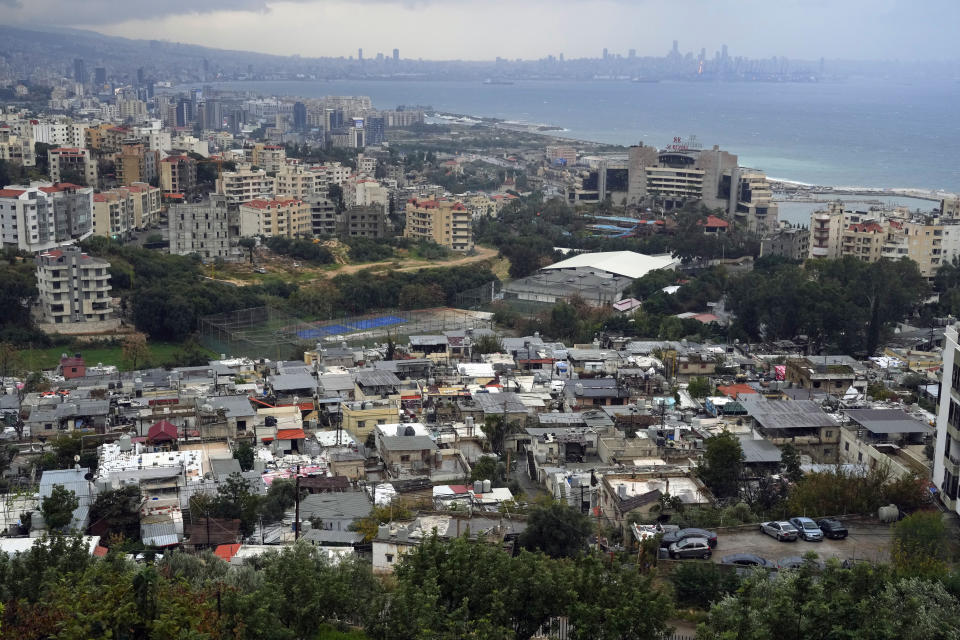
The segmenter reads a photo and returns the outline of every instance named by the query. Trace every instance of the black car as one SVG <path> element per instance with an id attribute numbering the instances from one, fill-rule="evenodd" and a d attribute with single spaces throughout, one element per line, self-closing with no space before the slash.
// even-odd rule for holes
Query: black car
<path id="1" fill-rule="evenodd" d="M 823 533 L 825 537 L 833 539 L 845 539 L 848 535 L 848 530 L 840 521 L 830 518 L 817 520 L 817 525 Z"/>
<path id="2" fill-rule="evenodd" d="M 717 534 L 714 532 L 697 528 L 687 528 L 674 531 L 669 531 L 662 536 L 660 544 L 661 548 L 668 548 L 673 544 L 688 538 L 704 538 L 708 541 L 710 548 L 716 548 L 718 541 Z"/>
<path id="3" fill-rule="evenodd" d="M 723 557 L 720 563 L 727 565 L 732 565 L 748 567 L 751 566 L 756 566 L 768 568 L 775 568 L 776 564 L 764 558 L 752 554 L 740 553 Z"/>

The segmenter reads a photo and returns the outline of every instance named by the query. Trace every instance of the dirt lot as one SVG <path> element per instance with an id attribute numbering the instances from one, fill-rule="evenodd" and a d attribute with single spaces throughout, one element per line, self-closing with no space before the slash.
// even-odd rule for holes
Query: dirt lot
<path id="1" fill-rule="evenodd" d="M 846 523 L 850 534 L 845 540 L 833 540 L 827 539 L 821 542 L 809 542 L 801 540 L 794 542 L 780 542 L 758 530 L 733 533 L 719 533 L 718 545 L 713 556 L 714 562 L 720 562 L 722 557 L 736 553 L 750 553 L 775 561 L 788 556 L 801 556 L 809 551 L 814 551 L 823 559 L 834 557 L 843 560 L 850 558 L 875 562 L 885 562 L 889 560 L 889 548 L 891 537 L 891 531 L 888 525 L 873 523 Z"/>

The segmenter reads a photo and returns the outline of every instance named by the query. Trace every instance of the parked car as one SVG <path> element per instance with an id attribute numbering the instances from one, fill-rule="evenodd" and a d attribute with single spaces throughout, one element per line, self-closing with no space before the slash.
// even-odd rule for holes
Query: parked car
<path id="1" fill-rule="evenodd" d="M 704 538 L 708 541 L 711 548 L 716 548 L 718 541 L 717 534 L 714 532 L 697 528 L 686 528 L 673 531 L 667 531 L 661 539 L 660 547 L 668 548 L 675 543 L 688 538 Z"/>
<path id="2" fill-rule="evenodd" d="M 796 517 L 790 519 L 790 523 L 797 529 L 801 538 L 808 541 L 823 541 L 824 535 L 822 531 L 812 519 L 805 517 Z"/>
<path id="3" fill-rule="evenodd" d="M 712 551 L 709 542 L 706 538 L 690 537 L 681 540 L 670 545 L 668 549 L 670 557 L 674 559 L 685 558 L 698 558 L 707 559 L 711 557 Z"/>
<path id="4" fill-rule="evenodd" d="M 768 568 L 774 568 L 774 564 L 770 561 L 757 555 L 751 554 L 740 553 L 722 557 L 720 563 L 727 565 L 746 566 L 756 566 Z"/>
<path id="5" fill-rule="evenodd" d="M 785 521 L 771 521 L 761 523 L 761 531 L 775 538 L 779 541 L 797 541 L 799 533 L 795 527 L 789 522 Z"/>
<path id="6" fill-rule="evenodd" d="M 830 518 L 825 518 L 817 521 L 818 526 L 826 537 L 833 539 L 845 539 L 848 535 L 848 529 L 838 520 Z"/>

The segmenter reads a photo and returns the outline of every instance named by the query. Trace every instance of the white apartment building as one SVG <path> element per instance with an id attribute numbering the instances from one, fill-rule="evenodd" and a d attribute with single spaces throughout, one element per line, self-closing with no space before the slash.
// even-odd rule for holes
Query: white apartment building
<path id="1" fill-rule="evenodd" d="M 269 177 L 265 171 L 261 169 L 255 170 L 247 168 L 234 171 L 223 172 L 217 181 L 217 193 L 226 196 L 229 201 L 237 204 L 253 200 L 271 198 L 274 188 L 274 179 Z"/>
<path id="2" fill-rule="evenodd" d="M 274 176 L 274 191 L 278 198 L 282 197 L 298 199 L 305 199 L 314 194 L 327 195 L 326 174 L 306 169 L 301 165 L 287 165 Z"/>
<path id="3" fill-rule="evenodd" d="M 159 219 L 161 208 L 161 193 L 159 188 L 140 182 L 94 194 L 94 234 L 114 238 L 122 238 L 135 230 L 141 229 Z"/>
<path id="4" fill-rule="evenodd" d="M 74 147 L 81 148 L 85 147 L 85 133 L 87 128 L 87 124 L 64 122 L 42 122 L 32 125 L 32 136 L 35 141 L 59 147 Z"/>
<path id="5" fill-rule="evenodd" d="M 55 185 L 36 183 L 28 187 L 16 187 L 0 189 L 0 242 L 3 246 L 31 252 L 43 251 L 84 239 L 92 234 L 93 214 L 93 189 L 71 185 Z"/>
<path id="6" fill-rule="evenodd" d="M 943 355 L 943 361 L 936 428 L 936 442 L 934 455 L 933 482 L 939 491 L 939 498 L 949 511 L 960 514 L 960 505 L 958 505 L 958 483 L 960 483 L 960 344 L 957 325 L 946 328 Z"/>
<path id="7" fill-rule="evenodd" d="M 44 322 L 52 324 L 64 324 L 84 322 L 98 322 L 110 320 L 113 316 L 110 293 L 111 289 L 108 261 L 89 256 L 73 245 L 42 252 L 37 258 L 37 279 L 39 294 L 39 303 Z"/>
<path id="8" fill-rule="evenodd" d="M 389 190 L 374 179 L 351 178 L 346 181 L 341 185 L 343 190 L 344 202 L 346 206 L 360 206 L 364 207 L 379 206 L 386 210 L 389 205 Z"/>
<path id="9" fill-rule="evenodd" d="M 251 156 L 251 161 L 253 165 L 270 173 L 276 173 L 282 170 L 286 165 L 286 156 L 285 147 L 278 145 L 267 145 L 260 143 L 256 143 L 252 149 Z"/>

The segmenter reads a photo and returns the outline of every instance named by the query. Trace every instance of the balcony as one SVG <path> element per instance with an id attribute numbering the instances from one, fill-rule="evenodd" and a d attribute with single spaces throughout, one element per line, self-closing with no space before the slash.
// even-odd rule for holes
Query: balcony
<path id="1" fill-rule="evenodd" d="M 960 458 L 950 455 L 944 455 L 943 460 L 944 465 L 945 469 L 955 476 L 960 476 Z"/>

